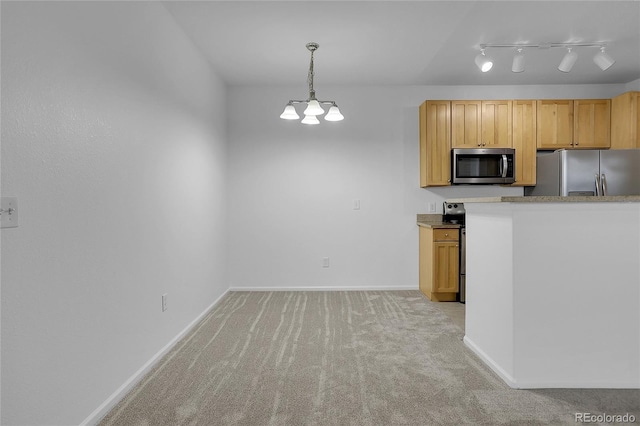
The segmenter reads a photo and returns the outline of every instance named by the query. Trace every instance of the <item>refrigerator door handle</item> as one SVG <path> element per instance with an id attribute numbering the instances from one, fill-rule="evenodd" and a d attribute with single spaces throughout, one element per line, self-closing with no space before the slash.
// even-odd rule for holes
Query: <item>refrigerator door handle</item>
<path id="1" fill-rule="evenodd" d="M 501 176 L 502 178 L 506 178 L 507 176 L 508 168 L 508 164 L 507 155 L 503 154 L 502 155 L 501 172 Z"/>
<path id="2" fill-rule="evenodd" d="M 607 195 L 606 181 L 606 177 L 604 173 L 601 176 L 601 183 L 602 191 L 602 195 L 605 196 Z"/>
<path id="3" fill-rule="evenodd" d="M 597 174 L 595 174 L 595 182 L 596 192 L 596 196 L 600 196 L 602 195 L 600 183 L 600 176 Z"/>

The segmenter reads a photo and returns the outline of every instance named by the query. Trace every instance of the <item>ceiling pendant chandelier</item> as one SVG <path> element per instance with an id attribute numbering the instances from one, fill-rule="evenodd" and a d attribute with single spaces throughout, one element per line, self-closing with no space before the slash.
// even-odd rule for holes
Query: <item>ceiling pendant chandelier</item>
<path id="1" fill-rule="evenodd" d="M 311 52 L 311 56 L 308 75 L 309 96 L 307 100 L 289 100 L 280 118 L 290 120 L 300 119 L 294 106 L 295 104 L 306 103 L 307 107 L 303 112 L 305 116 L 301 123 L 306 124 L 319 124 L 320 122 L 317 117 L 325 113 L 322 104 L 327 105 L 331 105 L 328 112 L 324 118 L 327 121 L 340 121 L 344 119 L 337 105 L 334 101 L 322 101 L 316 99 L 313 83 L 314 72 L 313 68 L 314 62 L 314 53 L 319 47 L 318 43 L 311 42 L 306 44 L 306 48 Z"/>

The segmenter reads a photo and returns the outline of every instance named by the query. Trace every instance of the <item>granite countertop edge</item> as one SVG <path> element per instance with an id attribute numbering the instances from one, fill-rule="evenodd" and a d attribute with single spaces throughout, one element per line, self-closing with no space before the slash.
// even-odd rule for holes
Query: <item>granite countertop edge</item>
<path id="1" fill-rule="evenodd" d="M 486 197 L 470 198 L 448 199 L 447 202 L 468 203 L 498 203 L 503 202 L 526 203 L 547 203 L 580 202 L 630 202 L 628 203 L 640 202 L 640 195 L 629 195 L 627 196 L 541 196 L 508 196 Z"/>
<path id="2" fill-rule="evenodd" d="M 442 222 L 442 215 L 438 214 L 417 214 L 417 225 L 421 227 L 432 228 L 442 228 L 457 229 L 461 227 L 459 224 L 455 224 L 447 223 Z"/>

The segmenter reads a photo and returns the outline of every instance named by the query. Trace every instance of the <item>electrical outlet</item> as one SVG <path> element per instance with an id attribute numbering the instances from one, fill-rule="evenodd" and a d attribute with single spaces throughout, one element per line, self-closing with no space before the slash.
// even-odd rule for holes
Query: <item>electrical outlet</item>
<path id="1" fill-rule="evenodd" d="M 353 210 L 360 210 L 360 199 L 354 199 L 353 202 Z"/>
<path id="2" fill-rule="evenodd" d="M 18 227 L 18 214 L 17 197 L 1 197 L 0 208 L 0 228 L 11 228 Z"/>
<path id="3" fill-rule="evenodd" d="M 322 267 L 325 268 L 329 268 L 330 264 L 329 261 L 329 257 L 326 257 L 322 258 Z"/>
<path id="4" fill-rule="evenodd" d="M 168 309 L 167 306 L 167 298 L 168 294 L 166 293 L 162 295 L 162 312 L 164 312 Z"/>
<path id="5" fill-rule="evenodd" d="M 436 203 L 431 202 L 430 204 L 429 202 L 429 212 L 431 213 L 435 213 L 436 211 Z"/>

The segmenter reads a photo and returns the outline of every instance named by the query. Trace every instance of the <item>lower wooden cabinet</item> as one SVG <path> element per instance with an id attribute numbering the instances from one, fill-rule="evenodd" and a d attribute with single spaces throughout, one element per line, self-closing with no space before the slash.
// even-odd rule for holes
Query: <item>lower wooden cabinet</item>
<path id="1" fill-rule="evenodd" d="M 419 285 L 420 291 L 433 301 L 455 301 L 459 290 L 459 229 L 451 228 L 419 227 Z"/>

